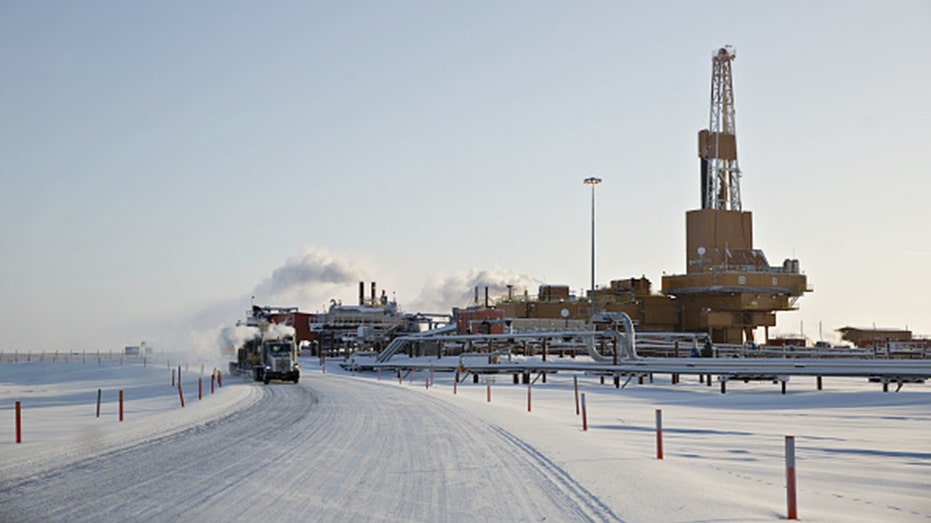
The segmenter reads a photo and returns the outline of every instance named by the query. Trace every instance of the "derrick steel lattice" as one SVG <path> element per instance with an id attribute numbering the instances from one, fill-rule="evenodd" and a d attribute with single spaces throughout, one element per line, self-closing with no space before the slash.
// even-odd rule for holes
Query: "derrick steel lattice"
<path id="1" fill-rule="evenodd" d="M 699 154 L 702 160 L 702 209 L 742 210 L 740 191 L 740 181 L 741 173 L 738 166 L 736 150 L 736 126 L 731 62 L 737 57 L 733 46 L 726 46 L 715 51 L 713 55 L 713 69 L 711 85 L 711 96 L 709 128 L 701 132 L 699 138 Z"/>

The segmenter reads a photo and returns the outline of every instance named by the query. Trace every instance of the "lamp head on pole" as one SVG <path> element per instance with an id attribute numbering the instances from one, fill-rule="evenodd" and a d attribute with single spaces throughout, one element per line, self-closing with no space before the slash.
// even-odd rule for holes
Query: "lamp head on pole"
<path id="1" fill-rule="evenodd" d="M 601 183 L 603 179 L 595 177 L 590 177 L 583 180 L 583 184 L 594 186 Z"/>

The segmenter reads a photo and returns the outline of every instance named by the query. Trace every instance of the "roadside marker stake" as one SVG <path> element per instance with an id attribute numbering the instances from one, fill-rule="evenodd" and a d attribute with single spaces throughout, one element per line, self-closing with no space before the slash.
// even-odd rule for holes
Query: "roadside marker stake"
<path id="1" fill-rule="evenodd" d="M 527 393 L 527 410 L 528 412 L 532 412 L 532 407 L 531 390 L 532 384 L 528 382 Z"/>
<path id="2" fill-rule="evenodd" d="M 96 408 L 96 417 L 98 418 L 100 417 L 101 401 L 102 390 L 98 389 L 97 401 Z"/>
<path id="3" fill-rule="evenodd" d="M 657 460 L 663 460 L 664 456 L 663 452 L 662 429 L 662 410 L 657 408 L 655 412 L 656 428 L 656 444 Z"/>
<path id="4" fill-rule="evenodd" d="M 787 519 L 792 520 L 797 520 L 797 497 L 796 482 L 795 459 L 795 445 L 794 436 L 785 436 L 786 481 L 787 495 Z"/>
<path id="5" fill-rule="evenodd" d="M 21 401 L 15 401 L 15 433 L 16 443 L 19 444 L 22 442 L 21 425 Z"/>
<path id="6" fill-rule="evenodd" d="M 576 415 L 580 414 L 579 396 L 578 385 L 578 381 L 577 376 L 573 376 L 573 383 L 574 387 L 575 401 Z"/>
<path id="7" fill-rule="evenodd" d="M 119 390 L 119 421 L 122 422 L 124 417 L 123 414 L 123 402 L 124 398 L 123 394 L 123 390 Z"/>
<path id="8" fill-rule="evenodd" d="M 185 404 L 184 403 L 184 399 L 183 395 L 181 382 L 179 380 L 178 387 L 178 391 L 180 400 L 181 408 L 184 408 Z"/>
<path id="9" fill-rule="evenodd" d="M 587 418 L 587 414 L 585 398 L 585 394 L 583 392 L 581 395 L 581 404 L 582 426 L 582 431 L 588 431 Z"/>

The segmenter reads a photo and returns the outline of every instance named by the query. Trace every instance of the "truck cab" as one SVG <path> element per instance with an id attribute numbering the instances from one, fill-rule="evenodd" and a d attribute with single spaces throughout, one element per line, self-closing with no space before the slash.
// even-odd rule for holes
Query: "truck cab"
<path id="1" fill-rule="evenodd" d="M 253 378 L 257 381 L 262 381 L 267 384 L 272 379 L 291 381 L 298 383 L 300 375 L 300 367 L 297 357 L 297 352 L 293 340 L 269 340 L 262 343 L 259 362 L 253 368 Z"/>

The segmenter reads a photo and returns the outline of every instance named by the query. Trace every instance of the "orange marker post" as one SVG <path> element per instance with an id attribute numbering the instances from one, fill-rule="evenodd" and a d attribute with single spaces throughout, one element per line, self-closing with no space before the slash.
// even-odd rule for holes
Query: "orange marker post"
<path id="1" fill-rule="evenodd" d="M 15 401 L 15 433 L 16 443 L 19 444 L 22 442 L 21 421 L 21 401 Z"/>
<path id="2" fill-rule="evenodd" d="M 787 500 L 787 519 L 792 520 L 797 520 L 797 497 L 796 482 L 795 459 L 795 445 L 794 436 L 786 436 L 785 441 Z"/>
<path id="3" fill-rule="evenodd" d="M 663 460 L 664 456 L 663 451 L 662 428 L 662 409 L 656 409 L 655 413 L 656 433 L 656 444 L 657 460 Z"/>

